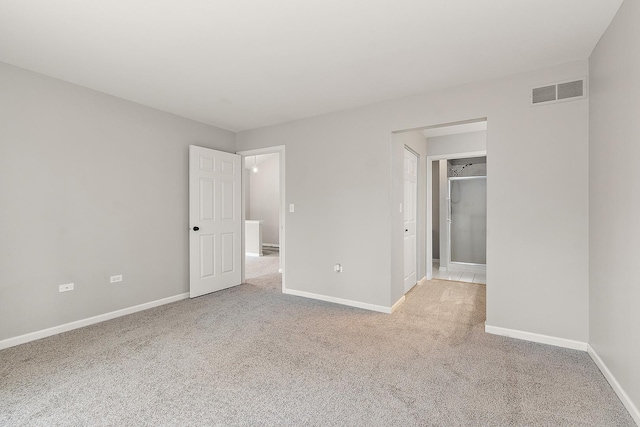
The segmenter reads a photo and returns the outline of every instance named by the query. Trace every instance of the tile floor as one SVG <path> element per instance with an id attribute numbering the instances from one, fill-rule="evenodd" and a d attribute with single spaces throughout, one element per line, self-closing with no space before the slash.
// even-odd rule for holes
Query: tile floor
<path id="1" fill-rule="evenodd" d="M 438 279 L 455 281 L 471 283 L 486 284 L 486 274 L 481 274 L 465 272 L 449 272 L 439 271 L 439 266 L 440 266 L 438 261 L 433 261 L 433 279 Z"/>

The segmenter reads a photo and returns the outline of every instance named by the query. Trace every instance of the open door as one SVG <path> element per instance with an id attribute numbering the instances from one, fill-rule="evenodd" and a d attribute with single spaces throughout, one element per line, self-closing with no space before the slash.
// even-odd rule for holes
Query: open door
<path id="1" fill-rule="evenodd" d="M 405 147 L 404 154 L 404 290 L 406 294 L 417 283 L 417 182 L 417 170 L 418 158 L 416 154 Z"/>
<path id="2" fill-rule="evenodd" d="M 190 252 L 190 297 L 192 298 L 241 284 L 241 177 L 242 173 L 241 156 L 192 145 L 190 149 L 189 188 Z"/>

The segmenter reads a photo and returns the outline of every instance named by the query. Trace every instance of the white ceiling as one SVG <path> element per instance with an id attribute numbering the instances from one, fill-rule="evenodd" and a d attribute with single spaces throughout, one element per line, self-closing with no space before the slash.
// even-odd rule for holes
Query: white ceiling
<path id="1" fill-rule="evenodd" d="M 623 0 L 217 0 L 55 0 L 0 0 L 0 61 L 22 67 L 186 117 L 236 131 L 263 126 L 464 83 L 496 77 L 588 57 Z"/>

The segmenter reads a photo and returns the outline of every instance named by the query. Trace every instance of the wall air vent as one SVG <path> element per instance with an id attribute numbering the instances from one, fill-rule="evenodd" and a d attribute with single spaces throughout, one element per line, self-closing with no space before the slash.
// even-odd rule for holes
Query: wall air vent
<path id="1" fill-rule="evenodd" d="M 556 90 L 557 86 L 553 85 L 551 86 L 546 86 L 532 89 L 532 103 L 537 104 L 543 102 L 548 102 L 557 100 L 556 94 Z"/>
<path id="2" fill-rule="evenodd" d="M 581 78 L 581 79 L 555 83 L 550 85 L 546 85 L 533 88 L 530 95 L 530 101 L 531 105 L 536 105 L 568 101 L 586 98 L 586 78 Z"/>

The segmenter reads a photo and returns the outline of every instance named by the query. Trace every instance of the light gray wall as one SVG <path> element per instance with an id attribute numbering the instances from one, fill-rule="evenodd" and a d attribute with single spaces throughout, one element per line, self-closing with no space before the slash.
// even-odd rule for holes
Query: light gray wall
<path id="1" fill-rule="evenodd" d="M 0 63 L 0 220 L 0 340 L 183 293 L 188 292 L 188 145 L 193 144 L 234 152 L 234 133 L 168 114 L 58 80 Z M 75 282 L 75 291 L 58 294 L 58 285 Z M 109 284 L 109 275 L 124 274 L 124 283 Z"/>
<path id="2" fill-rule="evenodd" d="M 417 225 L 416 229 L 417 237 L 417 256 L 416 277 L 419 282 L 426 274 L 426 229 L 425 225 L 426 219 L 426 187 L 427 183 L 426 152 L 426 139 L 423 133 L 419 131 L 411 131 L 409 132 L 404 132 L 393 135 L 393 143 L 396 150 L 400 149 L 404 160 L 404 147 L 406 146 L 418 154 L 417 211 Z M 394 175 L 394 180 L 399 180 L 404 186 L 404 168 Z M 402 261 L 398 264 L 392 264 L 402 268 L 402 274 L 404 274 L 404 265 Z M 404 216 L 400 224 L 401 229 L 404 230 Z M 397 253 L 391 255 L 396 256 L 404 255 L 403 251 L 401 254 Z M 405 258 L 400 257 L 400 262 Z"/>
<path id="3" fill-rule="evenodd" d="M 432 162 L 432 237 L 433 259 L 439 259 L 440 257 L 440 200 L 439 188 L 440 184 L 439 173 L 439 161 Z"/>
<path id="4" fill-rule="evenodd" d="M 259 164 L 258 173 L 249 172 L 250 180 L 250 202 L 249 219 L 258 220 L 262 220 L 263 243 L 272 244 L 279 244 L 279 214 L 280 198 L 279 194 L 280 190 L 279 185 L 279 154 L 274 154 L 269 156 Z"/>
<path id="5" fill-rule="evenodd" d="M 474 152 L 485 151 L 487 147 L 487 131 L 476 131 L 457 134 L 440 136 L 427 138 L 427 152 L 429 156 L 445 156 L 452 159 L 457 154 L 468 152 Z"/>
<path id="6" fill-rule="evenodd" d="M 287 145 L 287 204 L 296 203 L 295 213 L 287 213 L 287 288 L 389 307 L 402 295 L 402 266 L 392 265 L 392 253 L 402 252 L 401 216 L 397 208 L 402 198 L 402 187 L 390 179 L 393 173 L 402 168 L 402 157 L 393 149 L 391 132 L 484 117 L 488 118 L 487 143 L 490 176 L 488 180 L 488 284 L 487 321 L 489 325 L 583 341 L 588 338 L 587 229 L 588 102 L 584 100 L 534 107 L 529 107 L 529 90 L 536 85 L 583 76 L 588 73 L 587 61 L 580 61 L 490 81 L 461 86 L 240 133 L 237 140 L 238 150 Z M 567 175 L 565 158 L 576 158 L 575 167 Z M 344 273 L 333 273 L 333 263 L 343 263 Z M 541 163 L 549 173 L 540 174 Z"/>
<path id="7" fill-rule="evenodd" d="M 590 59 L 590 180 L 589 185 L 590 207 L 589 213 L 590 281 L 590 344 L 610 370 L 636 407 L 640 409 L 640 341 L 637 330 L 640 320 L 640 288 L 637 277 L 637 265 L 640 258 L 640 228 L 637 223 L 640 216 L 640 194 L 637 190 L 640 179 L 640 168 L 636 162 L 640 157 L 640 25 L 640 2 L 636 0 L 625 0 L 612 23 L 599 42 Z"/>

